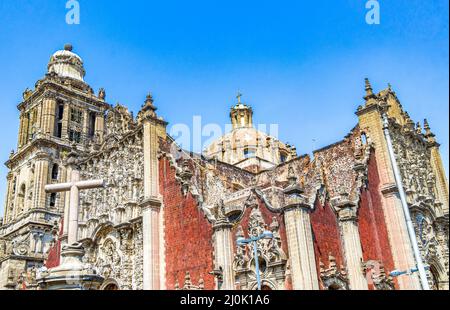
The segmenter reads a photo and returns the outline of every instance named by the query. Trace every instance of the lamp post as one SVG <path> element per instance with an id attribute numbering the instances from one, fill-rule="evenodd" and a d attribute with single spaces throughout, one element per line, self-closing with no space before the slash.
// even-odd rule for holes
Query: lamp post
<path id="1" fill-rule="evenodd" d="M 402 271 L 398 270 L 395 270 L 390 273 L 390 276 L 395 277 L 396 277 L 404 275 L 410 275 L 414 273 L 419 272 L 419 270 L 416 266 L 416 268 L 414 268 Z M 429 270 L 430 268 L 429 266 L 425 266 L 424 268 L 425 270 Z"/>
<path id="2" fill-rule="evenodd" d="M 239 245 L 243 245 L 252 244 L 254 253 L 255 267 L 256 276 L 258 288 L 258 290 L 261 290 L 261 281 L 259 265 L 258 251 L 258 247 L 257 242 L 258 241 L 262 239 L 272 239 L 273 237 L 273 233 L 269 231 L 265 230 L 261 235 L 247 239 L 243 237 L 241 237 L 237 238 L 237 244 Z"/>

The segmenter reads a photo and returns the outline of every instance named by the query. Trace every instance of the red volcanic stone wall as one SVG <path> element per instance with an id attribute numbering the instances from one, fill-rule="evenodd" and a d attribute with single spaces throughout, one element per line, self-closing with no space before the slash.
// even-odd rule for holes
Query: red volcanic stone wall
<path id="1" fill-rule="evenodd" d="M 52 268 L 56 267 L 60 265 L 61 244 L 61 242 L 58 237 L 57 240 L 53 246 L 50 249 L 48 253 L 47 259 L 45 260 L 44 265 L 48 268 Z M 59 237 L 62 236 L 63 232 L 63 220 L 61 220 L 61 226 L 59 233 Z"/>
<path id="2" fill-rule="evenodd" d="M 282 243 L 281 248 L 289 258 L 287 239 L 284 218 L 283 214 L 279 213 L 274 213 L 267 208 L 263 202 L 258 199 L 259 209 L 265 222 L 267 225 L 267 229 L 271 229 L 269 227 L 272 222 L 274 217 L 276 218 L 279 224 L 279 231 Z M 250 218 L 251 213 L 253 209 L 248 207 L 245 211 L 243 216 L 239 225 L 237 225 L 232 229 L 233 243 L 233 252 L 236 253 L 236 242 L 235 238 L 238 227 L 241 226 L 244 232 L 245 237 L 248 238 L 248 226 Z M 291 279 L 287 277 L 285 287 L 286 290 L 292 290 L 292 286 Z"/>
<path id="3" fill-rule="evenodd" d="M 171 168 L 168 159 L 162 158 L 159 163 L 159 171 L 160 191 L 163 197 L 164 211 L 165 239 L 166 271 L 166 283 L 167 289 L 174 289 L 177 279 L 181 288 L 184 283 L 186 272 L 190 273 L 191 278 L 193 285 L 198 285 L 200 277 L 204 280 L 205 289 L 215 289 L 215 284 L 214 277 L 208 273 L 213 271 L 213 234 L 212 227 L 205 217 L 202 211 L 198 208 L 197 203 L 190 193 L 184 198 L 180 186 L 175 179 L 175 170 Z"/>
<path id="4" fill-rule="evenodd" d="M 383 210 L 381 200 L 379 189 L 380 184 L 375 154 L 372 154 L 369 161 L 368 172 L 368 188 L 361 193 L 361 199 L 358 217 L 358 222 L 364 261 L 374 260 L 382 262 L 385 268 L 386 273 L 388 273 L 394 269 L 394 264 Z M 368 286 L 373 289 L 372 285 Z"/>
<path id="5" fill-rule="evenodd" d="M 320 279 L 320 261 L 324 263 L 327 269 L 329 262 L 329 257 L 330 255 L 335 257 L 338 268 L 344 265 L 342 245 L 340 233 L 336 215 L 329 205 L 322 206 L 319 201 L 317 201 L 314 210 L 310 216 L 313 233 L 315 254 L 318 277 Z M 321 281 L 319 281 L 321 288 L 323 288 Z"/>

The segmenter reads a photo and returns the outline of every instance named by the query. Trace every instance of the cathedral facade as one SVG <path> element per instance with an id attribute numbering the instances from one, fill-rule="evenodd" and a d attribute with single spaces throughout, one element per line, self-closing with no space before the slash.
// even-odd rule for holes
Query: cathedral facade
<path id="1" fill-rule="evenodd" d="M 364 100 L 356 110 L 358 122 L 341 141 L 316 151 L 311 155 L 298 156 L 296 148 L 253 128 L 253 109 L 240 100 L 230 109 L 232 131 L 215 141 L 200 155 L 182 150 L 166 132 L 167 122 L 157 114 L 152 96 L 148 95 L 136 118 L 125 106 L 108 104 L 104 88 L 96 92 L 84 81 L 85 71 L 82 59 L 68 46 L 52 55 L 45 76 L 36 83 L 34 90 L 27 89 L 19 106 L 20 120 L 17 150 L 12 151 L 6 164 L 8 169 L 4 216 L 0 224 L 0 289 L 207 290 L 255 290 L 393 290 L 422 289 L 417 271 L 408 272 L 416 267 L 415 244 L 426 267 L 427 282 L 432 289 L 448 289 L 448 185 L 436 139 L 427 121 L 415 123 L 403 108 L 391 86 L 376 94 L 366 79 Z M 404 190 L 416 238 L 409 235 L 400 193 Z M 386 132 L 390 134 L 396 161 L 390 155 Z M 395 176 L 396 166 L 404 186 L 400 190 Z"/>

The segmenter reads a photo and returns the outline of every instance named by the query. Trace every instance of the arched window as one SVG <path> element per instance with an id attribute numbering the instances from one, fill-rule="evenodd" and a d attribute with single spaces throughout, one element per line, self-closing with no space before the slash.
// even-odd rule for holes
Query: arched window
<path id="1" fill-rule="evenodd" d="M 361 135 L 361 141 L 363 145 L 367 145 L 367 141 L 368 142 L 366 133 L 363 132 Z"/>
<path id="2" fill-rule="evenodd" d="M 59 167 L 58 164 L 54 164 L 52 168 L 52 171 L 51 176 L 52 180 L 58 180 L 59 171 Z"/>

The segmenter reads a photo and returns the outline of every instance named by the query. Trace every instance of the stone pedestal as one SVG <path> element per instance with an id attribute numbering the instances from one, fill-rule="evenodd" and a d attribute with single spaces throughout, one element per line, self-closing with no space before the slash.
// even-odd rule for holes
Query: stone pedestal
<path id="1" fill-rule="evenodd" d="M 46 290 L 98 290 L 104 279 L 93 270 L 92 267 L 82 262 L 82 258 L 84 255 L 84 250 L 81 244 L 76 243 L 70 246 L 64 246 L 61 256 L 62 260 L 61 265 L 46 271 L 42 271 L 38 276 L 37 282 L 38 282 L 40 288 Z"/>

